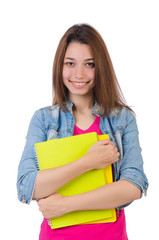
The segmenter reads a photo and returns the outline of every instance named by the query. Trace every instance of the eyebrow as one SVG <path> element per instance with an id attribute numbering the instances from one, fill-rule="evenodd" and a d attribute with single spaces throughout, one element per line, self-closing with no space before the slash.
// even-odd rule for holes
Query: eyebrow
<path id="1" fill-rule="evenodd" d="M 83 60 L 85 61 L 93 61 L 95 59 L 93 58 L 89 58 L 87 59 Z M 75 59 L 73 58 L 68 57 L 64 59 L 67 60 L 71 60 L 75 61 Z"/>

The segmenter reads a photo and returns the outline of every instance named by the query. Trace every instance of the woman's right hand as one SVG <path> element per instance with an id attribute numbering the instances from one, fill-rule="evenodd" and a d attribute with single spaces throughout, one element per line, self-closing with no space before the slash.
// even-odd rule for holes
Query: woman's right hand
<path id="1" fill-rule="evenodd" d="M 105 167 L 118 161 L 118 156 L 119 158 L 120 154 L 118 151 L 118 150 L 113 142 L 107 139 L 106 140 L 102 140 L 98 141 L 90 147 L 87 154 L 86 153 L 87 159 L 85 163 L 87 164 L 88 168 L 93 169 L 100 169 L 105 168 Z"/>

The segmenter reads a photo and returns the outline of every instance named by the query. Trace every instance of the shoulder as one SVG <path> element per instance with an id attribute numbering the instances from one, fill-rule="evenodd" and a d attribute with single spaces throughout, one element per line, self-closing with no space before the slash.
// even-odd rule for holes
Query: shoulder
<path id="1" fill-rule="evenodd" d="M 58 104 L 54 106 L 49 106 L 43 107 L 35 111 L 32 119 L 35 121 L 40 123 L 45 129 L 52 128 L 57 129 L 60 122 L 60 119 L 64 117 L 62 116 L 65 114 Z"/>
<path id="2" fill-rule="evenodd" d="M 113 118 L 120 119 L 122 118 L 126 120 L 126 121 L 130 121 L 128 120 L 132 118 L 134 119 L 135 118 L 135 114 L 129 109 L 127 107 L 124 107 L 120 108 L 115 108 L 111 113 L 109 116 L 109 118 Z"/>
<path id="3" fill-rule="evenodd" d="M 107 119 L 114 129 L 122 129 L 124 130 L 130 123 L 135 122 L 136 122 L 136 118 L 134 113 L 132 111 L 125 107 L 121 108 L 118 108 L 114 109 L 111 113 L 107 118 Z"/>
<path id="4" fill-rule="evenodd" d="M 35 111 L 33 116 L 35 116 L 35 118 L 45 118 L 51 116 L 52 116 L 52 117 L 57 115 L 59 113 L 60 109 L 59 105 L 54 105 L 56 106 L 49 106 L 43 107 Z"/>
<path id="5" fill-rule="evenodd" d="M 56 106 L 49 106 L 43 107 L 39 109 L 34 112 L 35 117 L 40 118 L 44 118 L 42 119 L 49 117 L 49 116 L 52 117 L 56 117 L 59 113 L 61 110 L 60 106 L 58 105 L 54 105 Z"/>

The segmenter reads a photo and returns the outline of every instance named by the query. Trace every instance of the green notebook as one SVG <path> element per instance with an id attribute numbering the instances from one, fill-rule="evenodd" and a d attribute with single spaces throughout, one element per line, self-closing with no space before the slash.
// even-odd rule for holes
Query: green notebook
<path id="1" fill-rule="evenodd" d="M 93 132 L 94 133 L 90 133 L 68 137 L 60 139 L 49 140 L 45 142 L 37 143 L 35 145 L 36 155 L 38 166 L 40 170 L 45 169 L 57 167 L 67 164 L 78 159 L 87 153 L 89 148 L 96 142 L 98 141 L 97 133 Z M 64 196 L 74 195 L 90 191 L 95 189 L 106 184 L 104 173 L 104 169 L 95 169 L 85 173 L 74 179 L 60 188 L 57 192 Z M 74 225 L 83 224 L 85 223 L 112 217 L 112 210 L 85 210 L 79 211 L 71 212 L 59 217 L 51 219 L 50 222 L 51 228 L 54 229 Z"/>

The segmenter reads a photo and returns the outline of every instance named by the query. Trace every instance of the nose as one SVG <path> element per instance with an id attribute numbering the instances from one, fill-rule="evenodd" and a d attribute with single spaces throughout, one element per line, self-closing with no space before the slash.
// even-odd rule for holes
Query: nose
<path id="1" fill-rule="evenodd" d="M 77 66 L 75 72 L 75 77 L 78 79 L 82 79 L 84 75 L 84 71 L 82 66 Z"/>

